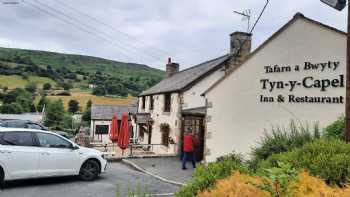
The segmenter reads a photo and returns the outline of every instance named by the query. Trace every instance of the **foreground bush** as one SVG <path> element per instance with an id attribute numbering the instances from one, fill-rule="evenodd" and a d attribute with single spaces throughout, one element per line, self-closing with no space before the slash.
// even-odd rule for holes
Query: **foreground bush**
<path id="1" fill-rule="evenodd" d="M 214 186 L 217 180 L 223 179 L 232 175 L 233 172 L 236 171 L 248 173 L 247 167 L 243 166 L 242 160 L 240 156 L 235 156 L 234 154 L 230 154 L 230 155 L 226 157 L 222 157 L 219 161 L 213 163 L 209 163 L 207 167 L 203 166 L 198 166 L 195 171 L 193 180 L 187 185 L 181 188 L 175 195 L 177 197 L 189 197 L 196 196 L 200 192 L 210 188 Z"/>
<path id="2" fill-rule="evenodd" d="M 343 116 L 341 116 L 334 122 L 325 128 L 325 136 L 331 138 L 341 139 L 341 140 L 345 139 L 345 117 Z"/>
<path id="3" fill-rule="evenodd" d="M 318 140 L 314 142 L 307 144 L 301 148 L 296 149 L 290 152 L 277 154 L 271 156 L 266 160 L 260 163 L 258 171 L 259 173 L 263 169 L 275 167 L 277 166 L 279 162 L 288 163 L 294 167 L 298 169 L 305 169 L 309 171 L 311 175 L 319 177 L 325 180 L 329 184 L 343 186 L 349 181 L 350 177 L 350 144 L 346 144 L 344 141 L 333 139 L 327 140 Z"/>
<path id="4" fill-rule="evenodd" d="M 226 179 L 218 181 L 215 187 L 211 190 L 205 191 L 197 195 L 199 197 L 264 197 L 321 197 L 345 197 L 350 196 L 350 187 L 343 188 L 333 187 L 328 186 L 324 181 L 318 178 L 310 176 L 307 172 L 303 171 L 298 175 L 298 181 L 288 183 L 289 193 L 279 193 L 278 188 L 275 187 L 275 191 L 273 193 L 269 192 L 260 186 L 265 182 L 270 182 L 272 185 L 274 182 L 273 180 L 260 177 L 256 176 L 250 176 L 236 172 L 230 177 Z"/>
<path id="5" fill-rule="evenodd" d="M 307 124 L 306 126 L 302 125 L 298 125 L 292 120 L 288 129 L 278 127 L 276 128 L 272 128 L 272 131 L 268 133 L 266 132 L 264 136 L 261 140 L 260 145 L 252 150 L 252 159 L 250 163 L 251 168 L 255 170 L 259 162 L 266 159 L 270 156 L 274 154 L 291 151 L 296 148 L 301 147 L 307 143 L 311 142 L 321 137 L 320 130 L 318 124 L 314 124 L 312 130 Z"/>

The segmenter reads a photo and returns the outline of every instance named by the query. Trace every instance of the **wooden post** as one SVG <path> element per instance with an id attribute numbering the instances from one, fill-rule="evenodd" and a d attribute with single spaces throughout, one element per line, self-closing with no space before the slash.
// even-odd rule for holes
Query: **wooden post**
<path id="1" fill-rule="evenodd" d="M 350 140 L 350 33 L 350 5 L 348 5 L 348 15 L 347 34 L 347 46 L 346 65 L 346 109 L 345 113 L 346 131 L 346 140 L 349 144 Z"/>

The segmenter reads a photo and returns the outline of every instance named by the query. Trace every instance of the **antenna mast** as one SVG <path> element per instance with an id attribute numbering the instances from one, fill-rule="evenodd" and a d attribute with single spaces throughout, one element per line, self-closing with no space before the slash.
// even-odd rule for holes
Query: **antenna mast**
<path id="1" fill-rule="evenodd" d="M 247 21 L 247 32 L 250 32 L 250 24 L 251 14 L 251 10 L 249 9 L 247 10 L 246 10 L 242 12 L 234 11 L 234 13 L 239 15 L 243 16 L 242 21 Z"/>

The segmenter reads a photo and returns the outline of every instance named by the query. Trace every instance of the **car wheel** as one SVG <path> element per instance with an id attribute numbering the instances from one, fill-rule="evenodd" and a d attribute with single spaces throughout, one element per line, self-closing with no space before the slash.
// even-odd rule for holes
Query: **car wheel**
<path id="1" fill-rule="evenodd" d="M 97 162 L 93 160 L 87 160 L 82 166 L 79 174 L 81 179 L 85 181 L 90 181 L 94 180 L 98 177 L 100 170 L 100 168 Z"/>
<path id="2" fill-rule="evenodd" d="M 0 167 L 0 189 L 2 189 L 3 181 L 4 181 L 4 177 L 5 177 L 3 169 Z"/>

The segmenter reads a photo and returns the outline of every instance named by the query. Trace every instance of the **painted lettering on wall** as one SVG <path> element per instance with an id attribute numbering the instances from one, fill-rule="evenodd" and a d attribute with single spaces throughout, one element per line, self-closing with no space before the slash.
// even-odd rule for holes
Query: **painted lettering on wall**
<path id="1" fill-rule="evenodd" d="M 310 76 L 307 75 L 299 79 L 293 80 L 273 80 L 268 77 L 280 73 L 287 73 L 308 71 L 323 72 L 334 72 L 338 70 L 340 65 L 340 61 L 330 61 L 326 62 L 317 63 L 309 62 L 305 62 L 301 65 L 297 65 L 291 66 L 281 65 L 265 66 L 264 71 L 268 76 L 260 80 L 261 89 L 266 92 L 271 93 L 277 92 L 280 90 L 287 90 L 291 94 L 280 94 L 277 96 L 273 96 L 259 95 L 259 101 L 263 103 L 272 103 L 276 102 L 281 103 L 335 103 L 340 104 L 345 103 L 344 96 L 307 96 L 303 95 L 299 96 L 293 94 L 296 90 L 301 88 L 308 89 L 316 89 L 322 92 L 326 93 L 329 89 L 338 88 L 344 88 L 346 84 L 345 83 L 345 78 L 344 74 L 335 75 L 335 77 L 330 78 L 326 77 L 322 77 Z"/>

